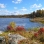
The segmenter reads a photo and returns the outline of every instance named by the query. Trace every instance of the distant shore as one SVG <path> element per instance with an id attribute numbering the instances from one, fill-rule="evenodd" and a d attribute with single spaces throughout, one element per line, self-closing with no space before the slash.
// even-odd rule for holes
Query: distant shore
<path id="1" fill-rule="evenodd" d="M 42 22 L 43 24 L 44 20 L 44 17 L 36 17 L 38 18 L 33 18 L 29 20 L 32 22 Z"/>
<path id="2" fill-rule="evenodd" d="M 29 15 L 2 15 L 4 16 L 0 16 L 0 18 L 29 18 Z"/>

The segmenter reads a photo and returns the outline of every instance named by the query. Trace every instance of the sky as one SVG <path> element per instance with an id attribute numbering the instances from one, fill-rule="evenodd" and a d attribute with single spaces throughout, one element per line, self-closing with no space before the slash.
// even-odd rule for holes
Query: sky
<path id="1" fill-rule="evenodd" d="M 0 0 L 0 15 L 20 15 L 29 14 L 34 11 L 41 9 L 44 9 L 44 0 Z"/>

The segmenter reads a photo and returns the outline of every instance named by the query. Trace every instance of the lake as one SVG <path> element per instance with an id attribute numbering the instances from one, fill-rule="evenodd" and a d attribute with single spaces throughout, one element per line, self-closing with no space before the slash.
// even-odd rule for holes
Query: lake
<path id="1" fill-rule="evenodd" d="M 25 26 L 23 27 L 28 28 L 39 27 L 43 27 L 44 25 L 44 24 L 39 23 L 35 22 L 31 22 L 29 18 L 0 18 L 0 30 L 4 31 L 6 29 L 7 25 L 9 25 L 10 22 L 14 21 L 16 24 L 16 26 Z"/>

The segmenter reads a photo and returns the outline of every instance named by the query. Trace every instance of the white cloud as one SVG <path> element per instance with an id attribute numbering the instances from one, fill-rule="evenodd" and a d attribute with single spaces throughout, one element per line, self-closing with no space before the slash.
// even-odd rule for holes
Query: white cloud
<path id="1" fill-rule="evenodd" d="M 14 9 L 17 9 L 17 7 L 14 7 Z"/>
<path id="2" fill-rule="evenodd" d="M 24 7 L 23 7 L 20 9 L 19 9 L 16 7 L 15 6 L 13 11 L 9 11 L 6 9 L 0 9 L 0 15 L 21 15 L 22 13 L 22 15 L 26 13 L 27 13 L 28 10 Z"/>
<path id="3" fill-rule="evenodd" d="M 43 9 L 44 11 L 44 6 L 41 10 Z"/>
<path id="4" fill-rule="evenodd" d="M 21 0 L 13 0 L 12 2 L 16 4 L 21 3 L 23 1 Z"/>
<path id="5" fill-rule="evenodd" d="M 18 11 L 8 11 L 7 9 L 3 9 L 1 10 L 0 11 L 0 15 L 17 15 L 21 13 Z"/>
<path id="6" fill-rule="evenodd" d="M 43 6 L 40 4 L 36 5 L 38 4 L 34 4 L 30 6 L 30 10 L 35 9 L 36 9 L 36 10 L 41 8 Z"/>
<path id="7" fill-rule="evenodd" d="M 15 2 L 13 1 L 12 1 L 13 3 Z"/>
<path id="8" fill-rule="evenodd" d="M 5 4 L 1 4 L 0 2 L 0 8 L 5 8 L 6 7 Z"/>
<path id="9" fill-rule="evenodd" d="M 40 4 L 36 5 L 38 4 L 34 4 L 30 7 L 33 8 L 39 8 L 43 5 Z"/>
<path id="10" fill-rule="evenodd" d="M 24 7 L 22 7 L 22 8 L 14 12 L 15 15 L 18 15 L 22 14 L 22 15 L 26 13 L 28 10 Z"/>
<path id="11" fill-rule="evenodd" d="M 10 11 L 9 11 L 6 9 L 1 9 L 0 11 L 0 15 L 22 15 L 26 13 L 27 11 L 26 10 L 28 9 L 23 9 L 25 8 L 18 10 L 14 11 L 16 10 Z"/>
<path id="12" fill-rule="evenodd" d="M 18 15 L 19 13 L 19 11 L 13 11 L 11 15 Z"/>
<path id="13" fill-rule="evenodd" d="M 0 15 L 11 15 L 11 11 L 10 13 L 6 8 L 6 10 L 4 9 L 2 10 L 0 10 Z"/>
<path id="14" fill-rule="evenodd" d="M 24 7 L 22 7 L 21 11 L 25 12 L 26 11 L 28 10 Z"/>

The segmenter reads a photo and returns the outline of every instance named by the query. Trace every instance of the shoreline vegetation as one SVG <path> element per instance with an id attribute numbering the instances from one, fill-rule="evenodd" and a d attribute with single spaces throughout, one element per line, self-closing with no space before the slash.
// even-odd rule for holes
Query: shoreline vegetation
<path id="1" fill-rule="evenodd" d="M 16 24 L 13 22 L 9 22 L 11 23 L 7 26 L 7 30 L 6 31 L 1 33 L 0 36 L 0 38 L 1 36 L 0 41 L 2 40 L 3 42 L 2 43 L 2 44 L 6 44 L 4 43 L 8 44 L 11 43 L 9 44 L 14 44 L 12 43 L 17 44 L 44 44 L 44 28 L 35 28 L 30 30 L 29 28 L 28 31 L 22 26 L 17 26 L 16 28 Z M 3 40 L 3 36 L 5 38 L 4 42 Z M 21 39 L 22 37 L 22 41 Z"/>
<path id="2" fill-rule="evenodd" d="M 30 21 L 33 22 L 37 22 L 44 23 L 44 10 L 38 10 L 35 12 L 34 10 L 30 15 L 30 19 L 31 17 Z"/>
<path id="3" fill-rule="evenodd" d="M 29 18 L 29 15 L 0 15 L 0 18 Z"/>
<path id="4" fill-rule="evenodd" d="M 44 17 L 36 17 L 38 18 L 33 18 L 29 20 L 32 22 L 37 22 L 44 23 Z"/>

